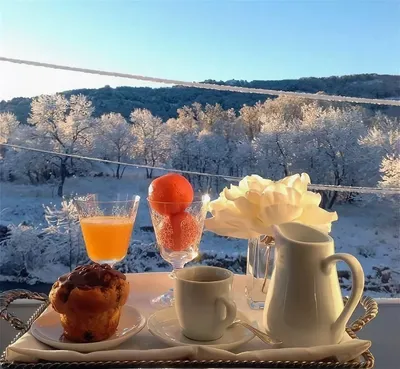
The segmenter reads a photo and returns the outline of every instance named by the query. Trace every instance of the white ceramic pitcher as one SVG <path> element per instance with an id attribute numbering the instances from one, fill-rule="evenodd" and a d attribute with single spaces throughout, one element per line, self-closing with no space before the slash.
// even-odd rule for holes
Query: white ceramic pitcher
<path id="1" fill-rule="evenodd" d="M 270 336 L 283 342 L 283 347 L 304 347 L 339 343 L 344 335 L 346 325 L 359 302 L 363 292 L 364 284 L 364 275 L 361 265 L 355 257 L 349 254 L 342 253 L 334 254 L 334 241 L 330 236 L 312 227 L 297 223 L 286 223 L 274 227 L 275 249 L 276 254 L 275 265 L 270 284 L 267 292 L 263 314 L 263 324 L 266 331 Z M 336 261 L 343 261 L 347 263 L 352 273 L 352 289 L 350 298 L 344 308 L 336 267 Z"/>

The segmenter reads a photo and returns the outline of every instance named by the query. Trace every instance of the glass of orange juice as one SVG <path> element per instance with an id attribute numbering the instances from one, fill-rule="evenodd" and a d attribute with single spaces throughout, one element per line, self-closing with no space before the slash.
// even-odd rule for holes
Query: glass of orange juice
<path id="1" fill-rule="evenodd" d="M 105 201 L 98 201 L 98 195 L 91 194 L 74 200 L 79 215 L 80 223 L 87 252 L 90 259 L 94 262 L 101 264 L 108 264 L 112 267 L 116 263 L 124 259 L 127 253 L 133 228 L 135 221 L 139 205 L 140 197 L 136 196 L 129 200 Z"/>

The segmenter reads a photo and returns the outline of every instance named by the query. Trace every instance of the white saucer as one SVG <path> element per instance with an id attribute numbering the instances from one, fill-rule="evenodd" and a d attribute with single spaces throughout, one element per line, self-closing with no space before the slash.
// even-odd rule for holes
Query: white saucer
<path id="1" fill-rule="evenodd" d="M 30 330 L 32 335 L 41 342 L 58 349 L 71 350 L 81 352 L 90 352 L 109 349 L 118 346 L 128 339 L 141 331 L 145 325 L 146 321 L 145 319 L 138 310 L 131 306 L 126 305 L 122 307 L 120 320 L 116 333 L 106 340 L 98 342 L 88 343 L 73 343 L 67 340 L 63 336 L 63 328 L 62 328 L 59 314 L 53 310 L 40 316 L 32 325 Z"/>
<path id="2" fill-rule="evenodd" d="M 238 347 L 254 338 L 254 334 L 247 329 L 239 325 L 226 329 L 225 334 L 220 339 L 213 341 L 197 341 L 189 339 L 182 334 L 176 314 L 175 307 L 159 310 L 148 318 L 147 326 L 150 333 L 157 337 L 165 343 L 172 346 L 202 345 L 221 349 L 230 350 Z M 241 312 L 237 310 L 237 319 L 239 319 L 252 325 L 252 322 Z"/>

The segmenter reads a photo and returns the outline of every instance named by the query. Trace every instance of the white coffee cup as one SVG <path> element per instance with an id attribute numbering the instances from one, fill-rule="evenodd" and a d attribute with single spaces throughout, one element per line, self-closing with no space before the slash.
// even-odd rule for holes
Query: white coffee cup
<path id="1" fill-rule="evenodd" d="M 176 276 L 174 293 L 175 297 L 175 307 L 177 316 L 184 335 L 191 339 L 201 341 L 209 341 L 218 339 L 222 337 L 226 328 L 233 322 L 236 316 L 236 305 L 233 300 L 233 293 L 232 289 L 233 279 L 233 273 L 228 270 L 222 268 L 206 266 L 196 266 L 182 269 L 176 271 Z"/>

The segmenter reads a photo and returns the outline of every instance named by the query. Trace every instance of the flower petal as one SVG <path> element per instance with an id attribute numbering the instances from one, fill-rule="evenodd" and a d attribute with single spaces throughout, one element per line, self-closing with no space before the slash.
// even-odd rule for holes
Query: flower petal
<path id="1" fill-rule="evenodd" d="M 287 203 L 285 194 L 280 193 L 282 192 L 269 191 L 265 191 L 262 195 L 260 206 L 262 208 L 268 207 L 274 204 L 280 203 Z"/>
<path id="2" fill-rule="evenodd" d="M 212 213 L 217 212 L 224 209 L 228 206 L 227 201 L 224 197 L 221 197 L 216 200 L 211 201 L 208 205 L 208 210 Z"/>
<path id="3" fill-rule="evenodd" d="M 230 226 L 237 227 L 242 227 L 244 222 L 245 223 L 250 221 L 249 220 L 242 216 L 240 212 L 235 206 L 233 210 L 232 208 L 222 210 L 216 213 L 215 217 L 217 221 L 220 221 Z"/>
<path id="4" fill-rule="evenodd" d="M 299 180 L 293 185 L 293 189 L 294 188 L 301 193 L 305 193 L 307 191 L 308 187 L 308 186 L 311 182 L 309 175 L 306 173 L 302 173 Z"/>
<path id="5" fill-rule="evenodd" d="M 311 180 L 308 174 L 306 173 L 302 173 L 301 176 L 301 180 L 302 182 L 307 184 L 307 185 L 311 184 Z"/>
<path id="6" fill-rule="evenodd" d="M 258 175 L 251 175 L 250 177 L 251 181 L 255 181 L 258 182 L 261 188 L 261 191 L 266 187 L 272 183 L 273 183 L 273 181 L 269 179 L 265 179 L 262 177 Z"/>
<path id="7" fill-rule="evenodd" d="M 257 175 L 252 175 L 247 177 L 247 183 L 249 190 L 254 191 L 261 193 L 264 189 L 264 187 L 265 187 L 261 181 L 262 179 L 263 178 Z"/>
<path id="8" fill-rule="evenodd" d="M 227 188 L 224 189 L 224 195 L 227 200 L 233 201 L 235 200 L 239 197 L 243 196 L 243 193 L 239 187 L 234 185 L 231 185 L 229 189 Z"/>
<path id="9" fill-rule="evenodd" d="M 215 217 L 205 219 L 205 226 L 206 230 L 208 230 L 220 235 L 225 236 L 246 239 L 258 237 L 257 233 L 251 231 L 251 228 L 245 227 L 236 227 L 226 224 L 218 219 L 217 221 Z"/>
<path id="10" fill-rule="evenodd" d="M 284 178 L 277 182 L 280 183 L 281 183 L 289 187 L 292 187 L 294 182 L 298 179 L 300 179 L 300 175 L 299 174 L 295 174 L 295 175 L 288 176 Z"/>
<path id="11" fill-rule="evenodd" d="M 288 188 L 285 184 L 277 182 L 276 183 L 272 183 L 267 187 L 265 188 L 264 192 L 268 192 L 270 191 L 275 192 L 279 192 L 286 196 L 287 192 L 287 188 Z"/>
<path id="12" fill-rule="evenodd" d="M 260 219 L 259 218 L 255 218 L 252 220 L 251 227 L 251 231 L 256 233 L 259 235 L 272 235 L 272 224 L 269 224 L 264 222 Z"/>
<path id="13" fill-rule="evenodd" d="M 281 191 L 272 191 L 273 186 L 269 186 L 267 191 L 265 191 L 262 195 L 260 206 L 263 208 L 269 206 L 276 204 L 286 204 L 299 205 L 301 201 L 301 194 L 293 188 L 283 188 L 281 184 L 280 186 L 273 187 Z"/>
<path id="14" fill-rule="evenodd" d="M 261 200 L 261 193 L 257 191 L 253 190 L 248 190 L 245 195 L 248 200 L 252 203 L 256 205 L 259 205 Z"/>
<path id="15" fill-rule="evenodd" d="M 256 202 L 255 204 L 248 200 L 248 199 L 244 197 L 240 197 L 234 201 L 234 203 L 236 207 L 240 212 L 242 216 L 252 218 L 257 216 L 258 212 L 258 205 Z"/>
<path id="16" fill-rule="evenodd" d="M 248 191 L 249 189 L 247 179 L 247 177 L 244 177 L 239 183 L 239 188 L 244 192 Z"/>
<path id="17" fill-rule="evenodd" d="M 338 220 L 337 212 L 329 212 L 317 206 L 313 205 L 308 205 L 303 208 L 302 214 L 296 219 L 296 221 L 307 225 L 311 225 L 317 227 L 321 227 L 329 232 L 330 232 L 331 228 L 331 222 Z"/>
<path id="18" fill-rule="evenodd" d="M 321 196 L 320 194 L 311 192 L 312 191 L 307 191 L 302 194 L 301 200 L 300 204 L 303 206 L 310 205 L 314 205 L 319 206 L 321 201 Z"/>
<path id="19" fill-rule="evenodd" d="M 260 209 L 259 218 L 267 225 L 278 225 L 283 223 L 290 222 L 296 219 L 300 216 L 302 212 L 302 208 L 298 206 L 289 204 L 276 204 Z"/>
<path id="20" fill-rule="evenodd" d="M 293 188 L 300 192 L 301 193 L 303 193 L 307 191 L 308 186 L 311 182 L 309 175 L 306 173 L 302 173 L 301 175 L 297 174 L 290 176 L 286 177 L 278 182 L 278 183 L 282 183 L 289 187 Z"/>
<path id="21" fill-rule="evenodd" d="M 287 202 L 294 205 L 299 205 L 302 197 L 300 192 L 293 188 L 288 188 L 286 189 L 287 195 Z"/>

